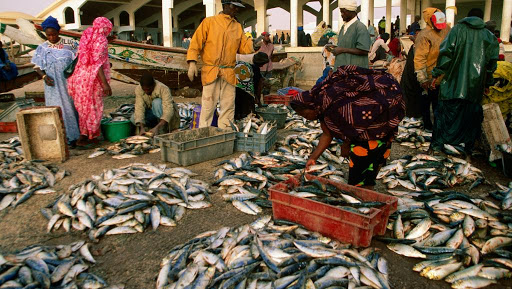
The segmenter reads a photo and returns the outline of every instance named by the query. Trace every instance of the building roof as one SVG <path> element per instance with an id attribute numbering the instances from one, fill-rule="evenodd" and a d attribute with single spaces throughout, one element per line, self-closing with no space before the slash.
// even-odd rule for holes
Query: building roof
<path id="1" fill-rule="evenodd" d="M 16 24 L 16 19 L 21 18 L 28 20 L 30 20 L 36 22 L 41 22 L 44 20 L 28 14 L 20 12 L 1 12 L 0 15 L 0 23 L 5 24 Z"/>

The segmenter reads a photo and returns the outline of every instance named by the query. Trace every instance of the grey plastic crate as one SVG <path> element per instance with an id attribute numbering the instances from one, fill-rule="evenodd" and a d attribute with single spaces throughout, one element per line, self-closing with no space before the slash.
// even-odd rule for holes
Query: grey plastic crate
<path id="1" fill-rule="evenodd" d="M 229 155 L 234 152 L 235 132 L 212 127 L 200 128 L 162 135 L 155 137 L 155 143 L 161 147 L 161 156 L 163 161 L 170 162 L 185 166 L 203 162 L 213 159 Z"/>
<path id="2" fill-rule="evenodd" d="M 264 120 L 270 122 L 275 121 L 277 125 L 277 129 L 281 129 L 285 127 L 286 120 L 288 111 L 286 109 L 271 107 L 258 107 L 260 108 L 256 108 L 256 112 L 259 116 L 263 117 Z"/>
<path id="3" fill-rule="evenodd" d="M 236 137 L 235 147 L 236 151 L 241 151 L 264 152 L 268 152 L 275 143 L 277 139 L 277 127 L 273 127 L 267 134 L 248 134 L 246 137 L 246 134 L 242 132 L 237 132 Z"/>

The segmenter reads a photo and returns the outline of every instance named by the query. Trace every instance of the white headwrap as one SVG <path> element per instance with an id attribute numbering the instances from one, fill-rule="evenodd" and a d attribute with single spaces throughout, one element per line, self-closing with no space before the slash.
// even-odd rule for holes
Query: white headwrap
<path id="1" fill-rule="evenodd" d="M 338 5 L 340 9 L 345 9 L 349 11 L 352 11 L 357 12 L 358 5 L 357 4 L 356 0 L 338 0 Z"/>

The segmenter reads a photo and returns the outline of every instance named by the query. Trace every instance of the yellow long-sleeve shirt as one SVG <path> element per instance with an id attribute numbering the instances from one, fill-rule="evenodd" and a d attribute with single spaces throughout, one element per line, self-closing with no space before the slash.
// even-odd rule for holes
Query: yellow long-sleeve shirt
<path id="1" fill-rule="evenodd" d="M 236 61 L 236 54 L 249 54 L 254 52 L 252 40 L 245 36 L 241 25 L 235 19 L 228 15 L 221 13 L 215 16 L 205 18 L 199 26 L 193 36 L 187 54 L 187 61 L 197 61 L 199 54 L 204 64 L 201 72 L 202 84 L 207 85 L 215 81 L 219 76 L 225 79 L 229 83 L 236 86 L 236 79 L 234 69 Z"/>

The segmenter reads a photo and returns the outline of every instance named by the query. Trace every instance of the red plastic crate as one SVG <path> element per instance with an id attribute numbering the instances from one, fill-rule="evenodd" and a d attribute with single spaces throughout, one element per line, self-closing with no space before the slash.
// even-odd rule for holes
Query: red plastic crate
<path id="1" fill-rule="evenodd" d="M 264 103 L 267 104 L 282 104 L 288 106 L 290 103 L 292 97 L 290 96 L 284 95 L 268 95 L 264 96 Z"/>
<path id="2" fill-rule="evenodd" d="M 317 179 L 323 183 L 330 184 L 341 190 L 349 192 L 366 201 L 377 201 L 386 203 L 387 204 L 379 208 L 372 208 L 368 214 L 361 214 L 345 210 L 337 207 L 312 200 L 291 195 L 286 192 L 299 185 L 299 177 L 291 178 L 287 181 L 275 185 L 269 189 L 272 203 L 273 213 L 275 219 L 282 219 L 294 222 L 302 225 L 308 229 L 318 232 L 346 243 L 350 243 L 355 246 L 362 247 L 370 246 L 373 235 L 383 235 L 386 231 L 386 226 L 388 221 L 389 215 L 396 211 L 397 205 L 397 198 L 372 191 L 336 182 L 323 178 L 307 174 L 306 177 L 308 180 Z"/>
<path id="3" fill-rule="evenodd" d="M 18 132 L 17 127 L 17 123 L 15 122 L 0 122 L 0 133 L 14 133 Z"/>

